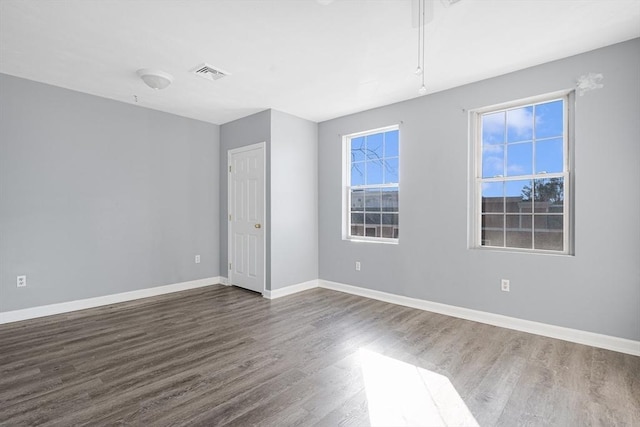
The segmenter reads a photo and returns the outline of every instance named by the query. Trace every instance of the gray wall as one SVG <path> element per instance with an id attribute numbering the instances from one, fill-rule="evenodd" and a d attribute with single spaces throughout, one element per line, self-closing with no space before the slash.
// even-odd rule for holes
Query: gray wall
<path id="1" fill-rule="evenodd" d="M 273 109 L 271 115 L 271 258 L 271 290 L 304 282 L 318 278 L 318 255 L 317 138 L 317 124 Z"/>
<path id="2" fill-rule="evenodd" d="M 640 339 L 640 81 L 640 38 L 631 41 L 492 79 L 369 111 L 324 122 L 319 125 L 319 218 L 320 278 L 377 290 L 536 321 L 636 340 Z M 577 77 L 590 72 L 604 73 L 604 88 L 576 97 L 575 132 L 575 256 L 541 255 L 467 249 L 468 115 L 465 110 L 575 87 Z M 400 241 L 398 245 L 355 243 L 341 239 L 341 135 L 401 122 L 400 209 Z M 511 293 L 500 292 L 500 278 L 511 279 Z M 362 271 L 355 272 L 354 261 L 362 261 Z"/>
<path id="3" fill-rule="evenodd" d="M 275 288 L 314 279 L 314 234 L 318 239 L 319 278 L 510 316 L 638 340 L 640 336 L 640 150 L 640 40 L 636 40 L 436 94 L 321 123 L 318 127 L 317 160 L 314 155 L 313 123 L 271 110 L 217 126 L 0 74 L 0 312 L 227 274 L 227 149 L 265 141 L 267 145 L 267 289 Z M 605 87 L 576 97 L 575 162 L 575 256 L 556 256 L 467 249 L 468 115 L 465 110 L 574 87 L 577 77 L 591 72 L 603 72 Z M 341 135 L 402 122 L 401 126 L 401 236 L 399 245 L 352 243 L 341 239 Z M 28 275 L 28 288 L 15 288 L 16 275 Z M 511 279 L 511 293 L 499 291 L 500 278 Z M 315 166 L 317 170 L 317 201 L 313 192 Z M 193 264 L 194 254 L 202 255 L 202 264 Z M 299 199 L 300 217 L 291 213 Z M 355 272 L 354 261 L 362 262 L 362 271 Z M 308 231 L 310 239 L 295 239 Z M 315 211 L 318 229 L 313 232 Z"/>
<path id="4" fill-rule="evenodd" d="M 228 157 L 228 150 L 262 142 L 265 142 L 265 158 L 266 162 L 265 169 L 266 181 L 265 208 L 266 212 L 265 225 L 265 237 L 266 256 L 265 274 L 266 288 L 270 289 L 270 282 L 271 254 L 269 250 L 271 237 L 270 200 L 270 163 L 271 137 L 271 110 L 267 110 L 224 124 L 220 128 L 220 225 L 220 263 L 222 276 L 228 277 Z"/>
<path id="5" fill-rule="evenodd" d="M 214 125 L 5 75 L 0 75 L 0 312 L 129 291 L 219 275 L 219 127 Z M 27 288 L 16 288 L 16 275 L 27 275 Z M 194 264 L 195 254 L 201 254 L 201 264 Z"/>

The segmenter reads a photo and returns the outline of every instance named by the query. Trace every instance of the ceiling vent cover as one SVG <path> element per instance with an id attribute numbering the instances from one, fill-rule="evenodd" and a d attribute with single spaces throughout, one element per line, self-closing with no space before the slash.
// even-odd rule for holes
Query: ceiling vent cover
<path id="1" fill-rule="evenodd" d="M 199 76 L 208 80 L 214 81 L 222 78 L 231 74 L 229 73 L 205 63 L 202 63 L 191 70 L 191 72 Z"/>

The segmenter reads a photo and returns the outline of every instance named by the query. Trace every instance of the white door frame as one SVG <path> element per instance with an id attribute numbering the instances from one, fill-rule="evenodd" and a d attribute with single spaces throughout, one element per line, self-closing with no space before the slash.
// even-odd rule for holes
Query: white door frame
<path id="1" fill-rule="evenodd" d="M 233 214 L 232 209 L 232 192 L 230 174 L 229 168 L 231 164 L 232 155 L 246 151 L 250 151 L 258 148 L 262 149 L 263 157 L 263 222 L 264 226 L 263 251 L 263 276 L 262 293 L 264 296 L 266 289 L 266 240 L 267 242 L 266 233 L 267 233 L 266 226 L 266 142 L 261 142 L 228 150 L 227 159 L 227 189 L 228 195 L 227 206 L 228 216 L 227 214 L 228 232 L 228 247 L 227 258 L 228 284 L 232 286 L 232 269 L 229 268 L 232 258 L 232 221 L 229 220 L 229 216 Z"/>

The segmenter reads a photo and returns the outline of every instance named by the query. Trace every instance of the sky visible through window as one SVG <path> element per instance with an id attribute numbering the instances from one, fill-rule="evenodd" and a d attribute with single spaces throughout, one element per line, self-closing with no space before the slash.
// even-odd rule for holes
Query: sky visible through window
<path id="1" fill-rule="evenodd" d="M 398 183 L 398 164 L 399 160 L 398 135 L 398 129 L 386 132 L 354 138 L 351 141 L 351 157 L 352 161 L 351 174 L 351 186 L 364 185 L 376 185 L 383 184 Z"/>
<path id="2" fill-rule="evenodd" d="M 482 178 L 508 177 L 525 175 L 563 173 L 563 100 L 555 101 L 482 115 Z M 483 183 L 483 197 L 510 197 L 521 196 L 524 186 L 532 187 L 530 180 Z"/>

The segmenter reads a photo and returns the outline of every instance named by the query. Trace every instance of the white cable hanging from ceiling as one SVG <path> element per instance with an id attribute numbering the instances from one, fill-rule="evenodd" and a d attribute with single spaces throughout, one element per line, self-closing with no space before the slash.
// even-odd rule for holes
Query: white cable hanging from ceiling
<path id="1" fill-rule="evenodd" d="M 421 77 L 421 82 L 422 84 L 418 91 L 419 95 L 424 95 L 427 93 L 427 89 L 425 85 L 425 0 L 418 0 L 418 38 L 417 67 L 415 71 L 416 75 Z"/>

